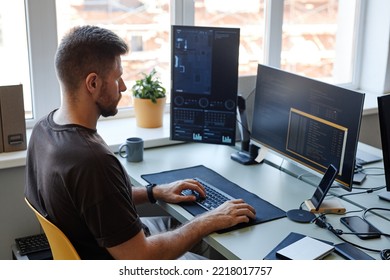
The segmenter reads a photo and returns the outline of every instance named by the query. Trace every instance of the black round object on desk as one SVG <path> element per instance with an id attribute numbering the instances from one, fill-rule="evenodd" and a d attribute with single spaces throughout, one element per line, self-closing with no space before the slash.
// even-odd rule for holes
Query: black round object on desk
<path id="1" fill-rule="evenodd" d="M 286 214 L 289 219 L 296 222 L 304 223 L 308 223 L 317 217 L 313 214 L 313 213 L 306 210 L 298 209 L 294 209 L 287 211 Z"/>

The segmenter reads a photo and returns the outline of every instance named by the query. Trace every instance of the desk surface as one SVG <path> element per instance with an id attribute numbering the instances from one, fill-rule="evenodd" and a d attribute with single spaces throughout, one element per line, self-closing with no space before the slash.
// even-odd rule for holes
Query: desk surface
<path id="1" fill-rule="evenodd" d="M 130 163 L 123 159 L 118 157 L 130 175 L 135 185 L 142 185 L 146 183 L 140 175 L 199 165 L 203 165 L 217 172 L 231 181 L 286 211 L 298 208 L 305 199 L 310 198 L 315 190 L 314 186 L 294 177 L 267 164 L 244 166 L 230 159 L 230 154 L 236 151 L 233 147 L 217 145 L 192 143 L 148 149 L 145 150 L 143 163 Z M 273 221 L 222 234 L 214 233 L 204 239 L 208 243 L 228 259 L 262 259 L 281 241 L 291 232 L 295 232 L 336 243 L 343 242 L 329 231 L 312 224 L 303 224 L 294 222 L 285 217 Z M 339 199 L 348 211 L 358 211 L 375 204 L 378 200 L 376 194 L 367 194 L 361 201 L 357 197 L 362 195 L 348 196 L 348 199 Z M 350 235 L 343 238 L 369 248 L 380 249 L 390 248 L 389 238 L 383 236 L 379 239 L 363 241 L 354 236 Z M 180 221 L 185 222 L 193 217 L 180 206 L 170 204 L 160 203 L 161 207 Z M 383 222 L 382 218 L 376 215 L 370 215 L 370 220 L 381 230 L 386 233 L 390 233 L 390 221 Z M 347 230 L 339 221 L 340 215 L 327 215 L 327 220 L 336 228 Z M 373 180 L 385 180 L 379 178 L 368 178 L 362 186 L 373 184 Z M 366 251 L 375 258 L 379 259 L 379 253 Z M 347 192 L 341 189 L 336 189 L 336 194 L 346 194 Z M 328 258 L 339 258 L 336 254 L 332 253 Z M 390 203 L 384 203 L 383 207 L 390 208 Z M 361 215 L 361 213 L 354 213 L 350 215 Z M 385 213 L 386 216 L 390 218 L 390 213 Z"/>

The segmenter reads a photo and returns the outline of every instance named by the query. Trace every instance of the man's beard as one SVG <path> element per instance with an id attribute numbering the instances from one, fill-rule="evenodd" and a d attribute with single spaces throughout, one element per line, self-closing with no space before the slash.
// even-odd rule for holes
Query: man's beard
<path id="1" fill-rule="evenodd" d="M 118 111 L 117 107 L 115 105 L 115 108 L 107 107 L 102 106 L 100 103 L 97 103 L 98 107 L 99 107 L 101 116 L 106 117 L 108 117 L 116 115 Z"/>
<path id="2" fill-rule="evenodd" d="M 101 116 L 106 117 L 112 116 L 116 115 L 118 111 L 117 106 L 122 96 L 122 95 L 120 92 L 118 99 L 114 102 L 107 102 L 106 93 L 104 86 L 103 88 L 100 97 L 96 103 L 100 111 Z M 106 104 L 109 103 L 108 105 Z"/>

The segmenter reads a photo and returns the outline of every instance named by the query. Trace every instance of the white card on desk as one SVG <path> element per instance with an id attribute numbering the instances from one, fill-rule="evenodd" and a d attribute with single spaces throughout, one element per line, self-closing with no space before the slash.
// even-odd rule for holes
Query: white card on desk
<path id="1" fill-rule="evenodd" d="M 300 260 L 311 260 L 320 259 L 324 257 L 334 250 L 334 246 L 312 238 L 307 236 L 277 251 L 276 254 L 279 257 L 283 259 Z"/>

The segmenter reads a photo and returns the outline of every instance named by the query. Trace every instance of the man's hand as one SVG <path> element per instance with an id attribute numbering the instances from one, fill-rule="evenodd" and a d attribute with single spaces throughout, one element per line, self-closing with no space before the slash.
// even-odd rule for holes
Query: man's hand
<path id="1" fill-rule="evenodd" d="M 202 219 L 202 226 L 204 226 L 203 230 L 209 234 L 213 232 L 234 226 L 240 223 L 246 223 L 256 218 L 256 212 L 253 206 L 246 203 L 241 199 L 236 199 L 225 202 L 217 208 L 196 217 L 195 220 Z M 195 196 L 184 196 L 180 193 L 184 190 L 189 189 L 198 192 L 201 197 L 206 197 L 207 195 L 203 186 L 195 180 L 191 179 L 186 179 L 163 185 L 159 185 L 154 188 L 154 195 L 157 200 L 161 200 L 170 203 L 189 202 L 197 200 Z"/>
<path id="2" fill-rule="evenodd" d="M 170 203 L 191 202 L 196 200 L 196 197 L 191 195 L 189 196 L 184 196 L 180 193 L 184 190 L 189 189 L 198 192 L 201 197 L 206 197 L 206 193 L 204 187 L 200 183 L 195 180 L 191 179 L 187 179 L 185 180 L 181 180 L 173 182 L 168 184 L 160 185 L 156 186 L 153 190 L 153 192 L 155 199 L 163 201 Z"/>
<path id="3" fill-rule="evenodd" d="M 247 223 L 256 218 L 256 212 L 254 208 L 250 205 L 246 203 L 241 199 L 235 199 L 226 202 L 217 208 L 207 212 L 197 217 L 197 219 L 202 219 L 204 224 L 208 227 L 209 233 L 213 232 L 234 226 L 241 223 Z"/>

